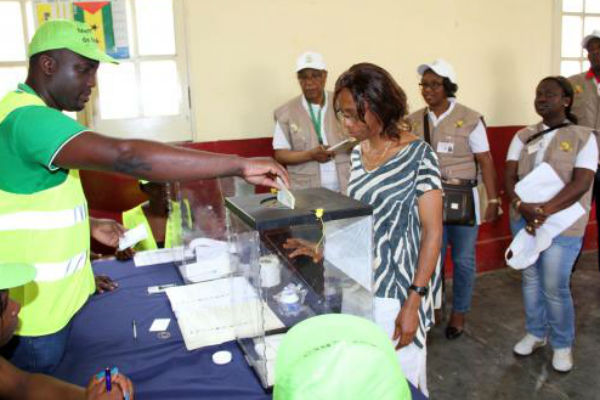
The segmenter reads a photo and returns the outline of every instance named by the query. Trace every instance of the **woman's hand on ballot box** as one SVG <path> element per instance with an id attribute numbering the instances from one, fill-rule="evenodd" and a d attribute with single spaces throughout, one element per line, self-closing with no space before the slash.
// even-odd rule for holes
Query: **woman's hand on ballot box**
<path id="1" fill-rule="evenodd" d="M 290 238 L 283 244 L 283 248 L 292 251 L 288 256 L 291 258 L 295 258 L 301 256 L 307 256 L 312 258 L 313 262 L 317 263 L 323 260 L 323 248 L 322 244 L 318 243 L 311 242 L 303 239 L 294 238 Z"/>

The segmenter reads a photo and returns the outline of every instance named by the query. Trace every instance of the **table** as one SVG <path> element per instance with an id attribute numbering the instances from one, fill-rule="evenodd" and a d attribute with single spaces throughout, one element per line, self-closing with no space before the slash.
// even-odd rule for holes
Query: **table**
<path id="1" fill-rule="evenodd" d="M 172 312 L 166 294 L 162 293 L 149 295 L 147 291 L 148 286 L 182 282 L 174 264 L 164 264 L 135 268 L 133 261 L 123 262 L 114 261 L 97 261 L 93 265 L 95 273 L 108 275 L 119 283 L 119 288 L 113 292 L 93 296 L 74 318 L 65 357 L 53 375 L 67 381 L 85 386 L 92 375 L 108 366 L 117 366 L 119 370 L 131 378 L 135 386 L 137 399 L 229 399 L 260 400 L 272 398 L 265 392 L 253 372 L 244 359 L 243 354 L 235 341 L 191 351 L 186 351 L 175 317 Z M 170 338 L 159 338 L 156 332 L 148 332 L 149 328 L 155 318 L 172 318 L 168 330 Z M 232 362 L 226 365 L 217 365 L 212 362 L 212 354 L 220 350 L 229 350 L 233 356 Z M 426 399 L 423 395 L 411 386 L 414 399 Z M 132 320 L 137 324 L 137 340 L 133 338 Z"/>

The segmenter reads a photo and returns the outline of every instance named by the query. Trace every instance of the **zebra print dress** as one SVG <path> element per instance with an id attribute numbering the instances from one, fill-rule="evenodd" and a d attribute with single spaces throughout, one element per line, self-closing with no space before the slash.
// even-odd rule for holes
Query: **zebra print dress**
<path id="1" fill-rule="evenodd" d="M 408 289 L 413 281 L 417 269 L 421 234 L 421 228 L 418 210 L 418 198 L 428 191 L 442 188 L 438 159 L 431 147 L 422 140 L 415 140 L 399 150 L 397 154 L 373 171 L 368 171 L 363 167 L 360 146 L 355 147 L 351 155 L 351 172 L 348 192 L 348 196 L 373 206 L 374 211 L 374 293 L 378 297 L 399 299 L 401 304 L 406 300 Z M 426 297 L 421 302 L 419 310 L 419 328 L 413 342 L 422 349 L 426 332 L 433 323 L 433 300 L 437 290 L 441 289 L 439 262 L 429 285 L 431 289 Z"/>

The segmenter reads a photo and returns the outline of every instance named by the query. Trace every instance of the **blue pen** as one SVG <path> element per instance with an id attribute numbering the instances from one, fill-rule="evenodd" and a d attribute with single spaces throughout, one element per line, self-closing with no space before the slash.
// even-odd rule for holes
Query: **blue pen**
<path id="1" fill-rule="evenodd" d="M 112 388 L 111 381 L 111 372 L 110 368 L 106 367 L 104 373 L 105 371 L 105 377 L 106 391 L 109 392 L 110 392 Z"/>

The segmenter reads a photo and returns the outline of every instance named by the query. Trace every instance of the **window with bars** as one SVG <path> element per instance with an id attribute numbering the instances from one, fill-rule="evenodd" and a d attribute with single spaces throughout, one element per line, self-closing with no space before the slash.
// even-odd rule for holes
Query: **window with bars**
<path id="1" fill-rule="evenodd" d="M 86 123 L 99 132 L 120 138 L 149 138 L 162 141 L 176 141 L 191 140 L 192 136 L 183 25 L 182 0 L 112 0 L 125 2 L 127 25 L 127 43 L 129 58 L 121 60 L 119 65 L 101 64 L 98 73 L 98 86 L 84 117 Z M 27 45 L 35 31 L 36 1 L 14 0 L 0 0 L 0 37 L 9 38 L 0 47 L 0 96 L 16 87 L 17 83 L 25 80 L 27 68 Z M 73 2 L 62 0 L 71 7 Z"/>
<path id="2" fill-rule="evenodd" d="M 567 77 L 589 69 L 589 63 L 587 59 L 587 52 L 581 46 L 582 39 L 594 30 L 600 30 L 600 0 L 562 0 L 561 15 L 561 28 L 560 71 L 562 75 Z"/>

